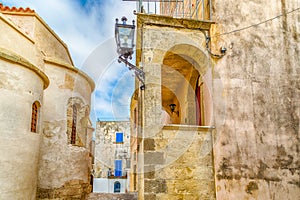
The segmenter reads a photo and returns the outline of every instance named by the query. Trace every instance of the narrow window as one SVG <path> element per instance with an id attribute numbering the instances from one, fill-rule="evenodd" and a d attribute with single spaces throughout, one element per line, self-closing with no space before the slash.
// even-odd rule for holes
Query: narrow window
<path id="1" fill-rule="evenodd" d="M 71 139 L 71 144 L 75 144 L 76 142 L 76 132 L 77 116 L 77 109 L 75 105 L 72 106 L 73 111 L 72 120 L 72 124 Z"/>
<path id="2" fill-rule="evenodd" d="M 195 94 L 196 98 L 196 105 L 197 105 L 196 107 L 197 125 L 204 125 L 204 105 L 203 100 L 204 102 L 203 93 L 203 82 L 199 80 L 201 78 L 198 78 L 198 81 L 197 81 Z"/>
<path id="3" fill-rule="evenodd" d="M 133 179 L 134 191 L 138 190 L 137 189 L 137 167 L 138 166 L 134 165 L 133 174 L 134 178 Z"/>
<path id="4" fill-rule="evenodd" d="M 121 132 L 117 132 L 116 135 L 116 143 L 123 143 L 123 133 Z"/>
<path id="5" fill-rule="evenodd" d="M 134 112 L 134 128 L 138 127 L 137 126 L 137 110 L 135 107 Z"/>
<path id="6" fill-rule="evenodd" d="M 38 102 L 34 102 L 32 105 L 32 111 L 31 126 L 31 132 L 33 132 L 37 133 L 37 126 L 38 120 L 39 108 L 39 104 Z"/>

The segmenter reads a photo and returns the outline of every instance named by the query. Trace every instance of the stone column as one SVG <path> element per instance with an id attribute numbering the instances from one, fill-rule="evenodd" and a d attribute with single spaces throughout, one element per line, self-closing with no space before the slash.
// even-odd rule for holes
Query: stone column
<path id="1" fill-rule="evenodd" d="M 149 63 L 144 64 L 144 68 L 146 80 L 146 86 L 144 92 L 144 106 L 143 113 L 144 117 L 143 138 L 144 162 L 144 182 L 144 199 L 155 199 L 156 190 L 157 186 L 157 181 L 153 176 L 156 165 L 161 165 L 164 161 L 164 157 L 162 152 L 155 151 L 155 143 L 153 138 L 161 131 L 163 126 L 161 121 L 162 109 L 161 81 L 161 63 Z"/>

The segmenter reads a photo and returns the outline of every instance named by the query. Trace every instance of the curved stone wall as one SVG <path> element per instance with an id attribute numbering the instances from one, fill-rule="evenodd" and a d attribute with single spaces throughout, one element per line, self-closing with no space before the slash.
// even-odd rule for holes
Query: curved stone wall
<path id="1" fill-rule="evenodd" d="M 35 199 L 36 193 L 38 169 L 41 125 L 42 120 L 40 115 L 43 107 L 40 107 L 40 111 L 38 116 L 37 133 L 31 131 L 32 104 L 37 100 L 41 105 L 43 101 L 43 90 L 45 86 L 45 80 L 48 81 L 47 77 L 42 73 L 37 73 L 32 69 L 38 69 L 28 62 L 20 62 L 20 57 L 9 55 L 2 52 L 0 54 L 0 92 L 1 96 L 0 101 L 0 155 L 1 153 L 0 161 L 1 165 L 0 176 L 0 191 L 2 199 Z M 42 74 L 45 79 L 41 79 Z"/>
<path id="2" fill-rule="evenodd" d="M 73 67 L 61 61 L 53 59 L 45 59 L 45 72 L 49 77 L 50 81 L 50 85 L 44 93 L 44 128 L 42 140 L 40 162 L 39 177 L 38 194 L 39 198 L 73 198 L 77 197 L 84 198 L 86 194 L 90 192 L 90 176 L 91 164 L 90 147 L 91 135 L 93 130 L 89 118 L 90 99 L 93 88 L 93 82 L 85 75 L 80 71 Z M 72 115 L 68 114 L 69 110 L 72 105 L 76 105 L 77 109 L 76 138 L 76 144 L 71 144 L 68 135 L 70 129 L 72 125 Z M 81 192 L 77 193 L 79 189 Z"/>

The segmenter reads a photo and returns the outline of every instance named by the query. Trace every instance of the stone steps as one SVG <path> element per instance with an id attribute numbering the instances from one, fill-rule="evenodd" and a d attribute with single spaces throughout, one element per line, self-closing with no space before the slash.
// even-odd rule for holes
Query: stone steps
<path id="1" fill-rule="evenodd" d="M 137 193 L 127 193 L 123 194 L 117 193 L 119 194 L 113 193 L 115 194 L 109 193 L 92 193 L 88 196 L 87 200 L 137 200 Z"/>

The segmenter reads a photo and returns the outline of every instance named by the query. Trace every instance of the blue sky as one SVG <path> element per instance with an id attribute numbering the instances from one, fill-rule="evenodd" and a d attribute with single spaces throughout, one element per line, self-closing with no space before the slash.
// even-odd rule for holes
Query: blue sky
<path id="1" fill-rule="evenodd" d="M 67 44 L 75 66 L 88 74 L 96 82 L 96 88 L 92 96 L 92 102 L 91 117 L 94 123 L 97 118 L 102 121 L 119 120 L 129 120 L 129 106 L 134 87 L 134 79 L 133 72 L 128 70 L 123 64 L 118 64 L 114 36 L 114 28 L 115 18 L 127 17 L 130 22 L 135 18 L 132 11 L 136 9 L 136 2 L 124 2 L 121 0 L 50 0 L 46 1 L 42 0 L 1 0 L 3 4 L 8 6 L 25 7 L 29 7 L 35 10 L 40 17 L 54 30 L 63 41 Z"/>

